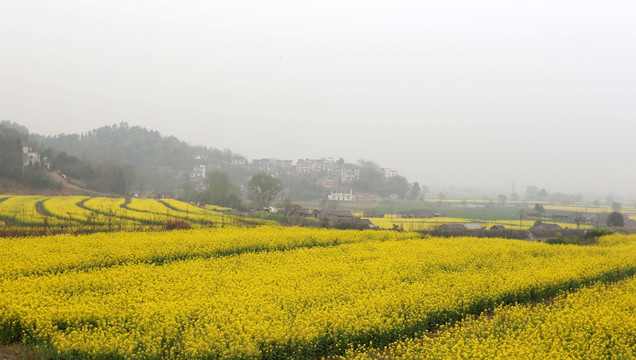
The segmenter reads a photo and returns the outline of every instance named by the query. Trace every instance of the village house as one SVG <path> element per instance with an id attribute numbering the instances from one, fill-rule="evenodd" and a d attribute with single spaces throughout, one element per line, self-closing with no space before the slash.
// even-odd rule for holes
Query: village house
<path id="1" fill-rule="evenodd" d="M 299 159 L 296 163 L 296 173 L 301 174 L 306 174 L 326 172 L 330 172 L 335 170 L 337 165 L 335 160 L 331 158 L 326 159 Z"/>
<path id="2" fill-rule="evenodd" d="M 530 230 L 562 230 L 562 227 L 557 224 L 545 223 L 541 223 L 532 227 Z"/>
<path id="3" fill-rule="evenodd" d="M 368 219 L 362 219 L 358 217 L 353 216 L 352 212 L 345 210 L 321 210 L 319 213 L 319 219 L 322 224 L 333 227 L 352 228 L 375 228 L 375 225 Z"/>
<path id="4" fill-rule="evenodd" d="M 304 208 L 297 206 L 290 210 L 287 214 L 287 216 L 304 217 L 306 217 L 319 218 L 320 212 L 320 211 L 312 209 Z"/>
<path id="5" fill-rule="evenodd" d="M 231 163 L 232 166 L 239 166 L 243 167 L 248 165 L 247 159 L 244 157 L 235 157 L 237 158 L 232 158 Z"/>
<path id="6" fill-rule="evenodd" d="M 343 184 L 351 184 L 355 181 L 358 181 L 360 176 L 360 167 L 356 165 L 352 164 L 343 164 L 340 170 L 340 182 Z"/>
<path id="7" fill-rule="evenodd" d="M 33 151 L 31 147 L 25 146 L 23 148 L 23 167 L 29 166 L 33 166 L 36 164 L 40 164 L 40 154 L 36 152 Z"/>
<path id="8" fill-rule="evenodd" d="M 190 181 L 192 184 L 195 190 L 200 191 L 204 189 L 205 187 L 205 179 L 207 175 L 206 172 L 206 165 L 200 165 L 196 167 L 190 172 Z"/>
<path id="9" fill-rule="evenodd" d="M 356 201 L 356 197 L 353 193 L 352 189 L 348 191 L 338 190 L 331 191 L 331 192 L 328 196 L 328 200 L 335 201 L 341 201 L 352 202 Z"/>
<path id="10" fill-rule="evenodd" d="M 394 177 L 398 175 L 398 171 L 387 168 L 382 168 L 381 171 L 382 171 L 385 178 L 390 178 Z"/>

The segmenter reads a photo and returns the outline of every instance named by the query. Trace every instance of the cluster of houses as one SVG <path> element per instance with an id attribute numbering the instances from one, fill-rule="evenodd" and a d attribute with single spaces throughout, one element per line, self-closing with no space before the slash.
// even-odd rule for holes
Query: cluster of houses
<path id="1" fill-rule="evenodd" d="M 360 179 L 360 166 L 353 164 L 347 163 L 342 159 L 327 158 L 315 159 L 298 159 L 297 161 L 289 160 L 283 160 L 270 158 L 256 159 L 249 161 L 245 158 L 234 158 L 230 165 L 234 167 L 241 167 L 256 172 L 263 172 L 271 175 L 275 177 L 279 177 L 283 175 L 299 176 L 306 175 L 313 175 L 320 176 L 324 185 L 351 184 Z M 191 172 L 190 176 L 192 183 L 199 183 L 202 175 L 203 179 L 207 170 L 213 170 L 217 168 L 212 164 L 207 164 L 211 166 L 202 165 L 195 167 Z M 397 176 L 398 172 L 388 168 L 381 169 L 386 178 Z M 202 155 L 197 155 L 194 159 L 202 163 L 206 160 Z M 351 196 L 340 201 L 355 201 Z"/>
<path id="2" fill-rule="evenodd" d="M 585 213 L 575 212 L 557 211 L 545 210 L 544 212 L 540 212 L 534 209 L 528 209 L 526 210 L 522 210 L 518 213 L 521 218 L 527 219 L 531 218 L 538 219 L 548 219 L 557 222 L 564 222 L 578 224 L 590 224 L 596 226 L 601 226 L 607 223 L 609 213 Z M 623 214 L 625 226 L 628 227 L 636 227 L 636 222 L 630 219 L 628 214 Z M 553 224 L 544 224 L 544 226 L 555 225 Z"/>

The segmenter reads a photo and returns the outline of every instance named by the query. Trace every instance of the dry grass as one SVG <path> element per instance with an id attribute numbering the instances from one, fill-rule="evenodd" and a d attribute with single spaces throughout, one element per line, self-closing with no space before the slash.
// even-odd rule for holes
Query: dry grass
<path id="1" fill-rule="evenodd" d="M 36 360 L 37 358 L 34 352 L 26 349 L 23 344 L 10 344 L 6 345 L 4 344 L 0 344 L 0 360 Z"/>

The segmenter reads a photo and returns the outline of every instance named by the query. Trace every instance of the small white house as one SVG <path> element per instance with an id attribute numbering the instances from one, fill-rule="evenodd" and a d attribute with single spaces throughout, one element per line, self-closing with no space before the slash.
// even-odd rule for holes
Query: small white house
<path id="1" fill-rule="evenodd" d="M 350 191 L 333 191 L 328 195 L 328 199 L 334 201 L 347 201 L 351 202 L 356 201 L 356 198 L 352 190 L 348 190 Z"/>
<path id="2" fill-rule="evenodd" d="M 36 152 L 34 152 L 31 148 L 27 146 L 23 146 L 23 167 L 24 167 L 41 163 L 40 162 L 40 154 Z"/>

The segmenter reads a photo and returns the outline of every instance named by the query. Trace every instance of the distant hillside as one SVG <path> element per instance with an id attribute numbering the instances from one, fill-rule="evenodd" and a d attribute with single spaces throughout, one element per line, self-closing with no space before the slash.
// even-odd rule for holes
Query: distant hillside
<path id="1" fill-rule="evenodd" d="M 31 140 L 51 148 L 64 152 L 81 159 L 96 163 L 111 162 L 122 165 L 129 165 L 135 169 L 138 180 L 136 187 L 163 190 L 170 190 L 181 187 L 186 180 L 186 171 L 190 171 L 198 163 L 194 155 L 201 155 L 208 159 L 216 159 L 220 162 L 231 162 L 232 157 L 236 155 L 229 151 L 221 151 L 217 149 L 200 146 L 192 146 L 172 136 L 164 137 L 159 132 L 136 126 L 129 126 L 126 122 L 118 125 L 101 127 L 83 134 L 64 134 L 53 136 L 45 136 L 30 134 Z"/>
<path id="2" fill-rule="evenodd" d="M 329 191 L 340 188 L 358 193 L 373 194 L 388 198 L 418 198 L 420 191 L 419 184 L 409 184 L 406 178 L 394 172 L 388 172 L 372 161 L 361 160 L 356 164 L 349 164 L 342 159 L 310 159 L 300 160 L 294 165 L 292 160 L 258 159 L 249 162 L 243 157 L 230 151 L 191 145 L 172 136 L 166 137 L 155 131 L 125 123 L 103 127 L 80 134 L 65 134 L 46 136 L 31 133 L 24 126 L 3 120 L 0 124 L 0 146 L 6 150 L 0 153 L 0 176 L 33 185 L 40 188 L 52 188 L 51 180 L 56 190 L 78 190 L 117 194 L 141 193 L 151 191 L 175 196 L 183 190 L 206 191 L 205 177 L 214 171 L 223 171 L 234 185 L 244 188 L 249 178 L 260 171 L 280 178 L 289 198 L 296 200 L 326 200 Z M 37 164 L 22 166 L 22 145 L 38 157 Z"/>

